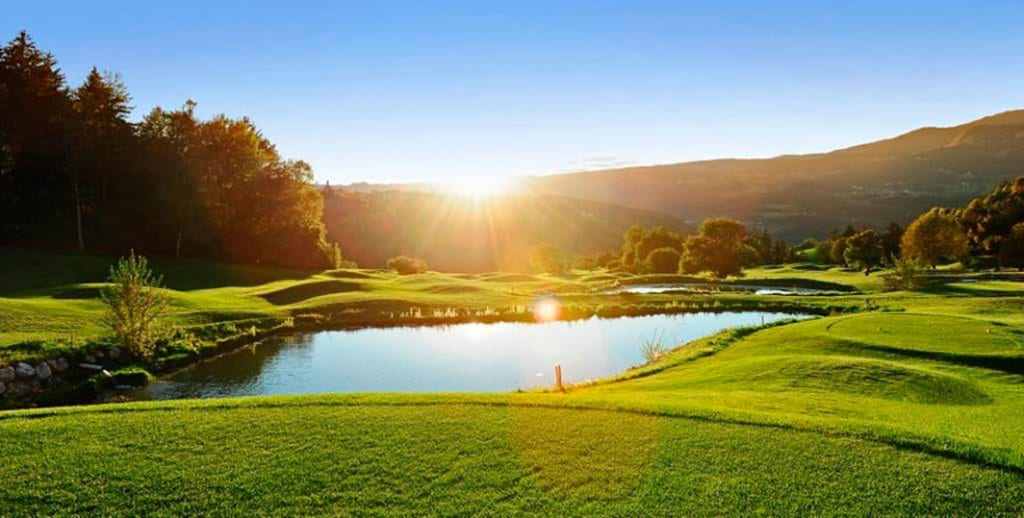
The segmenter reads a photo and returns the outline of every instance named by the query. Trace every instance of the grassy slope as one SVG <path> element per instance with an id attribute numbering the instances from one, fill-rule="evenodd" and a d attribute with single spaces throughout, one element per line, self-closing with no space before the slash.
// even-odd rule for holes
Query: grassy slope
<path id="1" fill-rule="evenodd" d="M 858 274 L 788 268 L 751 271 L 749 278 L 799 278 L 854 285 L 866 292 L 846 298 L 868 299 L 889 311 L 837 316 L 756 331 L 729 333 L 692 344 L 650 367 L 569 394 L 324 396 L 173 402 L 17 412 L 0 415 L 0 455 L 10 460 L 0 492 L 0 510 L 32 512 L 191 511 L 313 513 L 364 511 L 513 512 L 588 514 L 796 513 L 1024 513 L 1024 431 L 1018 426 L 1024 410 L 1024 284 L 1001 281 L 947 284 L 919 294 L 873 293 L 875 281 Z M 528 300 L 528 287 L 570 282 L 514 276 L 396 278 L 385 274 L 359 272 L 360 291 L 339 291 L 331 274 L 300 281 L 285 277 L 263 286 L 217 287 L 205 282 L 179 295 L 203 307 L 202 296 L 242 311 L 282 310 L 363 300 L 446 301 L 455 293 L 465 304 L 494 305 L 509 297 Z M 42 287 L 29 287 L 28 300 L 63 308 L 62 300 L 40 295 Z M 347 283 L 355 273 L 342 272 Z"/>

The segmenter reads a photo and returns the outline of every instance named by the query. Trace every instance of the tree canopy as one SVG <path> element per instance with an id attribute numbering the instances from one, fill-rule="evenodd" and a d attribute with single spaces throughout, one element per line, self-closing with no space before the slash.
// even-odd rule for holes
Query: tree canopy
<path id="1" fill-rule="evenodd" d="M 716 277 L 723 278 L 733 274 L 738 274 L 741 268 L 740 257 L 741 248 L 745 246 L 746 230 L 743 224 L 738 221 L 725 218 L 709 218 L 703 222 L 697 235 L 687 238 L 680 261 L 679 268 L 681 272 L 691 274 L 703 272 L 709 272 Z"/>
<path id="2" fill-rule="evenodd" d="M 846 244 L 844 255 L 845 264 L 864 271 L 867 276 L 882 263 L 884 251 L 882 237 L 874 229 L 865 229 L 851 236 L 845 240 Z"/>
<path id="3" fill-rule="evenodd" d="M 132 248 L 140 252 L 314 268 L 329 266 L 334 250 L 325 242 L 321 198 L 312 185 L 312 171 L 305 162 L 285 160 L 249 119 L 219 115 L 204 121 L 196 118 L 191 100 L 178 110 L 153 109 L 139 124 L 129 123 L 130 97 L 119 75 L 92 69 L 80 87 L 69 89 L 52 54 L 41 51 L 24 31 L 0 50 L 0 181 L 0 242 L 117 252 Z"/>
<path id="4" fill-rule="evenodd" d="M 944 260 L 954 260 L 961 259 L 969 253 L 969 243 L 963 228 L 954 216 L 939 209 L 934 209 L 916 218 L 914 222 L 909 225 L 904 234 L 901 242 L 902 256 L 918 261 L 923 264 L 934 267 Z"/>

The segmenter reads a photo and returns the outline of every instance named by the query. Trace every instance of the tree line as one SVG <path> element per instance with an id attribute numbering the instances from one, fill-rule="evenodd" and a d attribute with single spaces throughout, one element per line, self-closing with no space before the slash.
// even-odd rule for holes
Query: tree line
<path id="1" fill-rule="evenodd" d="M 137 124 L 128 120 L 132 100 L 120 76 L 93 68 L 80 86 L 69 87 L 53 55 L 39 49 L 27 33 L 22 32 L 0 49 L 0 243 L 62 248 L 83 251 L 124 251 L 131 249 L 145 253 L 313 268 L 329 266 L 336 259 L 335 248 L 327 243 L 322 218 L 322 198 L 312 184 L 312 169 L 304 162 L 284 159 L 249 119 L 217 115 L 206 121 L 197 118 L 192 100 L 174 111 L 156 107 Z"/>
<path id="2" fill-rule="evenodd" d="M 750 230 L 741 222 L 727 218 L 709 218 L 703 221 L 696 233 L 683 234 L 663 226 L 646 227 L 636 224 L 626 231 L 619 251 L 605 251 L 577 257 L 570 262 L 558 248 L 551 244 L 538 245 L 531 251 L 531 264 L 537 272 L 559 273 L 570 267 L 577 269 L 591 269 L 604 268 L 614 271 L 663 274 L 676 273 L 692 274 L 707 273 L 719 278 L 739 274 L 743 268 L 772 264 L 781 264 L 793 259 L 794 250 L 782 240 L 775 237 L 765 228 Z"/>

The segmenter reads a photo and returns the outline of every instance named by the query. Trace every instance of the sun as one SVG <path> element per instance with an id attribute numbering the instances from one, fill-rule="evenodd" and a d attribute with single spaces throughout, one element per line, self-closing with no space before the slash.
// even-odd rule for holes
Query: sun
<path id="1" fill-rule="evenodd" d="M 511 194 L 514 186 L 514 182 L 511 178 L 482 176 L 474 178 L 464 178 L 446 183 L 443 187 L 445 191 L 451 193 L 475 199 L 488 198 Z"/>

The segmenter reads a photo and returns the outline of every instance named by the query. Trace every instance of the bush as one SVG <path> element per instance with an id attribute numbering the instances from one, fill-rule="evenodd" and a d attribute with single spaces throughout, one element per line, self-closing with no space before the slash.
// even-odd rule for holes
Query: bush
<path id="1" fill-rule="evenodd" d="M 914 259 L 906 257 L 901 257 L 891 261 L 891 266 L 890 270 L 883 274 L 882 277 L 886 291 L 911 290 L 921 289 L 925 283 L 925 269 L 921 262 Z"/>
<path id="2" fill-rule="evenodd" d="M 391 269 L 402 275 L 406 275 L 423 273 L 427 271 L 427 263 L 421 259 L 401 255 L 387 260 L 387 268 Z"/>
<path id="3" fill-rule="evenodd" d="M 656 330 L 651 338 L 645 340 L 641 345 L 641 354 L 647 363 L 653 363 L 669 352 L 669 348 L 664 345 L 664 331 L 660 331 Z"/>
<path id="4" fill-rule="evenodd" d="M 148 357 L 153 353 L 157 338 L 158 322 L 169 302 L 167 297 L 161 290 L 162 278 L 154 275 L 145 257 L 137 256 L 132 251 L 128 258 L 122 258 L 111 268 L 108 281 L 111 285 L 101 292 L 101 299 L 107 307 L 106 321 L 110 326 L 117 340 L 132 354 L 138 357 Z"/>

